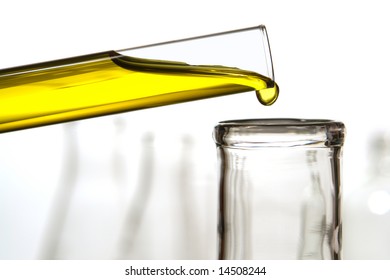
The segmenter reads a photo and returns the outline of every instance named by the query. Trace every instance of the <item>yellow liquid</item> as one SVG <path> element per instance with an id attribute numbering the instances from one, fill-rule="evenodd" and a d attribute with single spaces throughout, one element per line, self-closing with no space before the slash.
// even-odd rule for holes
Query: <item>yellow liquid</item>
<path id="1" fill-rule="evenodd" d="M 0 132 L 4 132 L 110 114 L 159 106 L 255 90 L 259 101 L 266 106 L 272 104 L 278 98 L 278 88 L 274 81 L 257 73 L 238 69 L 220 66 L 194 66 L 179 62 L 152 60 L 123 56 L 113 51 L 18 67 L 0 70 Z"/>

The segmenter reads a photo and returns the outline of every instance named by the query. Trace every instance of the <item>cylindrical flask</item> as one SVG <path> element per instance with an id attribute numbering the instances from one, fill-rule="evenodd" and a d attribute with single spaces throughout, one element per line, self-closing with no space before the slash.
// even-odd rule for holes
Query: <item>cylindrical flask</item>
<path id="1" fill-rule="evenodd" d="M 340 122 L 325 120 L 291 119 L 252 119 L 220 122 L 215 128 L 213 136 L 217 146 L 220 169 L 219 222 L 219 259 L 341 259 L 341 227 L 340 212 L 341 190 L 341 155 L 344 138 L 344 125 Z"/>
<path id="2" fill-rule="evenodd" d="M 278 93 L 277 86 L 274 82 L 272 62 L 266 30 L 264 26 L 254 27 L 187 39 L 173 41 L 114 51 L 110 51 L 0 70 L 0 133 L 27 128 L 147 108 L 255 90 L 257 91 L 259 100 L 264 104 L 271 104 L 276 100 Z"/>

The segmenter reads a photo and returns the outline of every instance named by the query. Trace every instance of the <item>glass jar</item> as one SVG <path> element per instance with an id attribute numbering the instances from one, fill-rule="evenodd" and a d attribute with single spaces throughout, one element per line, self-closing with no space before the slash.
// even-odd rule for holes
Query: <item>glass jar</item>
<path id="1" fill-rule="evenodd" d="M 341 259 L 341 225 L 340 212 L 341 190 L 341 160 L 344 137 L 344 123 L 327 120 L 287 119 L 251 119 L 220 122 L 214 129 L 214 139 L 217 145 L 220 169 L 219 212 L 219 259 Z"/>

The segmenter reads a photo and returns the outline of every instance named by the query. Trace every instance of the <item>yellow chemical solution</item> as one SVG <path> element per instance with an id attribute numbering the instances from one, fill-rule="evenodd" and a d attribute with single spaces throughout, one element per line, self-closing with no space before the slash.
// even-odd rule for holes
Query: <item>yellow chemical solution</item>
<path id="1" fill-rule="evenodd" d="M 120 55 L 113 51 L 107 52 L 0 70 L 0 132 L 5 132 L 74 120 L 171 104 L 255 90 L 260 102 L 265 105 L 270 105 L 278 98 L 278 87 L 274 81 L 264 76 L 253 72 L 221 66 L 196 66 L 178 62 L 143 59 Z"/>

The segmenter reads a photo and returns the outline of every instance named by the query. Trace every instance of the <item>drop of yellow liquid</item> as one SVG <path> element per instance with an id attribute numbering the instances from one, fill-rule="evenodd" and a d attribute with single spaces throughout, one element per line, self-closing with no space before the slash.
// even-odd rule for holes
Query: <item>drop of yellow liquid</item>
<path id="1" fill-rule="evenodd" d="M 279 95 L 279 88 L 277 84 L 275 82 L 273 87 L 266 88 L 259 90 L 256 91 L 256 95 L 261 104 L 268 106 L 268 105 L 272 105 L 277 99 Z"/>

